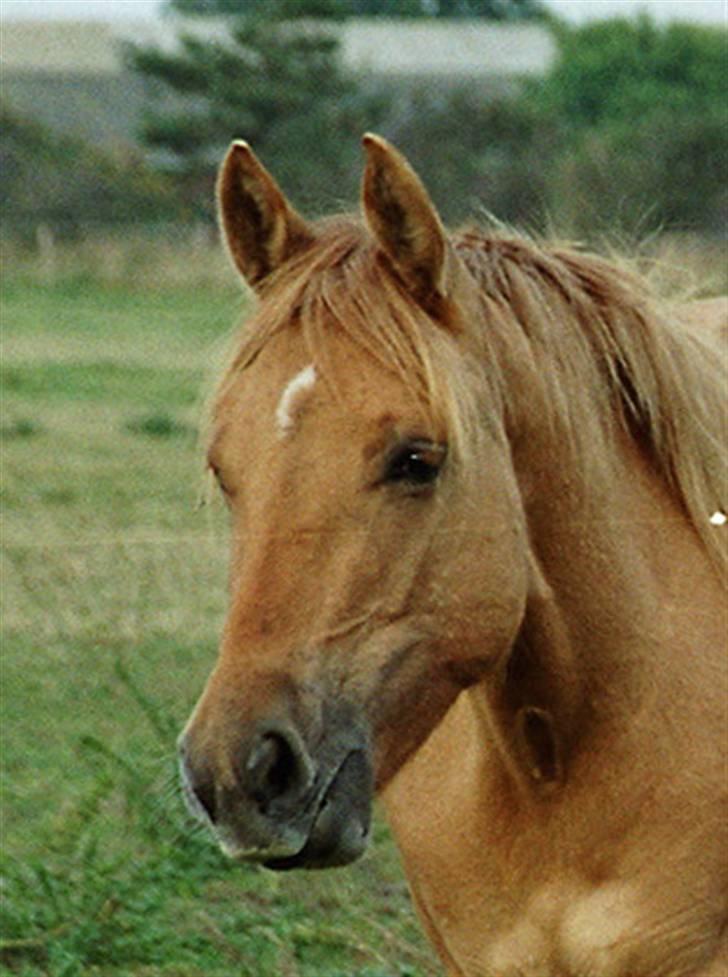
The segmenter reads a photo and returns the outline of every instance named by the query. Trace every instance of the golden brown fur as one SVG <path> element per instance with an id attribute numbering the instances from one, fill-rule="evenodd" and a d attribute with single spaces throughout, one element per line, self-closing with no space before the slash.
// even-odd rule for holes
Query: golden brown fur
<path id="1" fill-rule="evenodd" d="M 450 237 L 408 163 L 382 140 L 367 136 L 362 223 L 348 216 L 306 226 L 245 145 L 234 145 L 220 175 L 223 221 L 234 262 L 259 293 L 260 304 L 221 383 L 212 412 L 209 459 L 230 504 L 232 524 L 231 600 L 218 662 L 181 742 L 188 794 L 231 854 L 283 868 L 335 865 L 356 858 L 364 846 L 372 787 L 382 794 L 422 922 L 450 977 L 719 977 L 728 972 L 727 676 L 725 590 L 726 528 L 710 517 L 726 509 L 725 354 L 716 341 L 725 304 L 667 307 L 633 273 L 570 248 L 473 230 Z"/>

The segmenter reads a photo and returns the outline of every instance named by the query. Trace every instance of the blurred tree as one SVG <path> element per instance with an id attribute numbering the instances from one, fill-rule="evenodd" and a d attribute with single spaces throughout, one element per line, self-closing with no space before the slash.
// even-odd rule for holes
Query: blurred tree
<path id="1" fill-rule="evenodd" d="M 249 14 L 225 18 L 226 42 L 186 37 L 177 55 L 137 50 L 136 65 L 186 99 L 177 111 L 160 112 L 148 120 L 147 139 L 177 161 L 180 174 L 198 181 L 188 199 L 210 201 L 212 174 L 232 136 L 248 137 L 294 197 L 315 212 L 354 197 L 360 169 L 358 138 L 365 128 L 377 128 L 410 155 L 448 218 L 461 219 L 481 202 L 498 217 L 536 227 L 544 213 L 564 231 L 584 237 L 614 227 L 642 234 L 661 226 L 722 228 L 728 213 L 725 175 L 728 170 L 728 106 L 724 94 L 726 35 L 723 31 L 678 24 L 658 26 L 648 18 L 614 20 L 575 29 L 551 20 L 559 49 L 552 69 L 511 96 L 494 97 L 474 88 L 459 92 L 440 86 L 425 86 L 396 98 L 390 85 L 387 105 L 372 106 L 340 68 L 336 38 L 324 23 L 355 14 L 424 16 L 468 9 L 483 14 L 487 4 L 466 0 L 269 0 L 242 5 L 225 0 L 169 0 L 176 12 Z M 309 20 L 290 29 L 292 15 Z"/>
<path id="2" fill-rule="evenodd" d="M 542 18 L 546 16 L 546 8 L 541 0 L 256 0 L 260 4 L 287 10 L 286 16 L 331 17 L 386 17 L 393 18 L 426 17 L 449 18 L 481 18 L 497 20 L 512 20 Z M 244 6 L 241 0 L 169 0 L 169 8 L 185 15 L 218 16 L 235 16 L 243 12 Z"/>
<path id="3" fill-rule="evenodd" d="M 542 0 L 388 0 L 342 0 L 343 5 L 352 8 L 352 16 L 421 17 L 454 18 L 481 18 L 493 20 L 520 20 L 546 17 L 546 11 Z"/>
<path id="4" fill-rule="evenodd" d="M 178 219 L 180 212 L 179 201 L 170 194 L 158 175 L 151 173 L 140 161 L 122 162 L 79 140 L 63 136 L 19 115 L 0 101 L 0 167 L 4 175 L 0 185 L 0 214 L 5 228 L 32 234 L 39 224 L 49 225 L 58 234 L 71 237 L 86 225 L 115 225 L 138 222 L 142 214 L 145 221 Z"/>
<path id="5" fill-rule="evenodd" d="M 166 10 L 186 16 L 221 17 L 246 17 L 255 16 L 276 19 L 315 18 L 328 19 L 342 17 L 341 10 L 350 0 L 168 0 Z"/>
<path id="6" fill-rule="evenodd" d="M 170 53 L 154 47 L 131 46 L 129 55 L 132 67 L 176 95 L 175 100 L 147 112 L 142 133 L 145 143 L 158 151 L 189 197 L 208 202 L 214 173 L 230 141 L 237 136 L 248 138 L 291 190 L 317 209 L 334 186 L 340 194 L 352 181 L 353 157 L 358 151 L 358 140 L 371 115 L 372 100 L 361 95 L 354 80 L 345 73 L 339 61 L 339 42 L 325 22 L 336 17 L 337 0 L 266 0 L 262 3 L 228 4 L 209 0 L 174 0 L 173 6 L 179 13 L 236 13 L 226 19 L 224 35 L 213 38 L 191 33 L 180 36 L 178 52 Z M 291 23 L 296 17 L 302 21 L 292 30 Z"/>
<path id="7" fill-rule="evenodd" d="M 559 56 L 547 78 L 531 86 L 526 96 L 559 133 L 555 158 L 551 159 L 550 195 L 552 210 L 563 215 L 577 233 L 599 224 L 603 227 L 618 224 L 643 233 L 653 225 L 720 227 L 726 216 L 725 178 L 728 171 L 728 102 L 725 97 L 726 32 L 687 24 L 660 26 L 644 15 L 636 20 L 613 20 L 577 28 L 558 27 Z"/>
<path id="8" fill-rule="evenodd" d="M 677 23 L 662 28 L 645 15 L 633 20 L 614 19 L 576 29 L 561 25 L 557 32 L 559 56 L 551 72 L 539 87 L 538 99 L 551 111 L 568 120 L 570 126 L 581 129 L 625 122 L 631 125 L 636 117 L 643 117 L 643 113 L 668 108 L 679 112 L 688 102 L 695 108 L 719 101 L 724 103 L 726 59 L 728 55 L 725 33 L 718 30 Z"/>
<path id="9" fill-rule="evenodd" d="M 661 26 L 644 17 L 635 21 L 614 20 L 578 28 L 554 24 L 558 47 L 557 59 L 545 77 L 532 80 L 513 96 L 486 97 L 474 87 L 458 92 L 421 90 L 408 114 L 383 130 L 412 158 L 446 217 L 459 221 L 476 211 L 479 203 L 503 220 L 537 229 L 546 222 L 566 234 L 588 239 L 616 231 L 638 239 L 661 228 L 710 229 L 724 234 L 728 212 L 728 101 L 725 96 L 726 32 L 682 24 Z"/>
<path id="10" fill-rule="evenodd" d="M 553 127 L 532 103 L 509 95 L 485 97 L 475 88 L 462 86 L 440 94 L 424 89 L 415 95 L 412 111 L 398 121 L 393 132 L 385 131 L 413 162 L 447 223 L 456 224 L 473 219 L 473 215 L 491 213 L 500 221 L 536 228 L 543 214 L 548 172 L 543 163 L 552 151 Z"/>

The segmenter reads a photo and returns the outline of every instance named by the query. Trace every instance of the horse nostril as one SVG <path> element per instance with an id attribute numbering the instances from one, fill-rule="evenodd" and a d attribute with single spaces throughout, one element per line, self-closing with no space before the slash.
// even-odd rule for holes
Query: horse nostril
<path id="1" fill-rule="evenodd" d="M 294 736 L 276 732 L 267 732 L 261 736 L 250 752 L 246 765 L 247 785 L 251 796 L 264 809 L 270 804 L 286 795 L 297 798 L 309 785 L 311 780 L 309 766 L 303 747 Z"/>

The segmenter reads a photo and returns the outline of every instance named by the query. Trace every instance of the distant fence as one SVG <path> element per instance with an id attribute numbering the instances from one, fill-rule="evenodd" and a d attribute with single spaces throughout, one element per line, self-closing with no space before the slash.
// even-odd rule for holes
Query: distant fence
<path id="1" fill-rule="evenodd" d="M 140 288 L 208 286 L 219 287 L 239 286 L 239 280 L 227 257 L 216 228 L 211 224 L 184 224 L 169 222 L 149 224 L 133 223 L 75 225 L 71 228 L 43 222 L 26 222 L 20 227 L 4 227 L 0 243 L 4 272 L 7 277 L 19 276 L 46 285 L 62 282 L 91 280 L 99 283 L 133 285 Z"/>
<path id="2" fill-rule="evenodd" d="M 94 223 L 74 225 L 72 234 L 65 228 L 49 223 L 24 224 L 22 234 L 4 227 L 0 240 L 5 281 L 18 277 L 43 285 L 90 282 L 143 289 L 212 287 L 240 291 L 240 279 L 228 258 L 216 227 L 207 223 Z M 725 234 L 695 233 L 665 233 L 621 245 L 634 252 L 631 256 L 648 268 L 663 290 L 715 294 L 728 292 L 728 239 Z"/>

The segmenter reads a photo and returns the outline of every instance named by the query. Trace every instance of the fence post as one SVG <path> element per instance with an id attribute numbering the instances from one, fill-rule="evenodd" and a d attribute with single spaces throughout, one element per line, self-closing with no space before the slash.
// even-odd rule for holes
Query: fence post
<path id="1" fill-rule="evenodd" d="M 39 268 L 41 280 L 46 284 L 53 284 L 57 278 L 57 251 L 55 237 L 51 228 L 46 224 L 38 224 L 35 234 Z"/>

